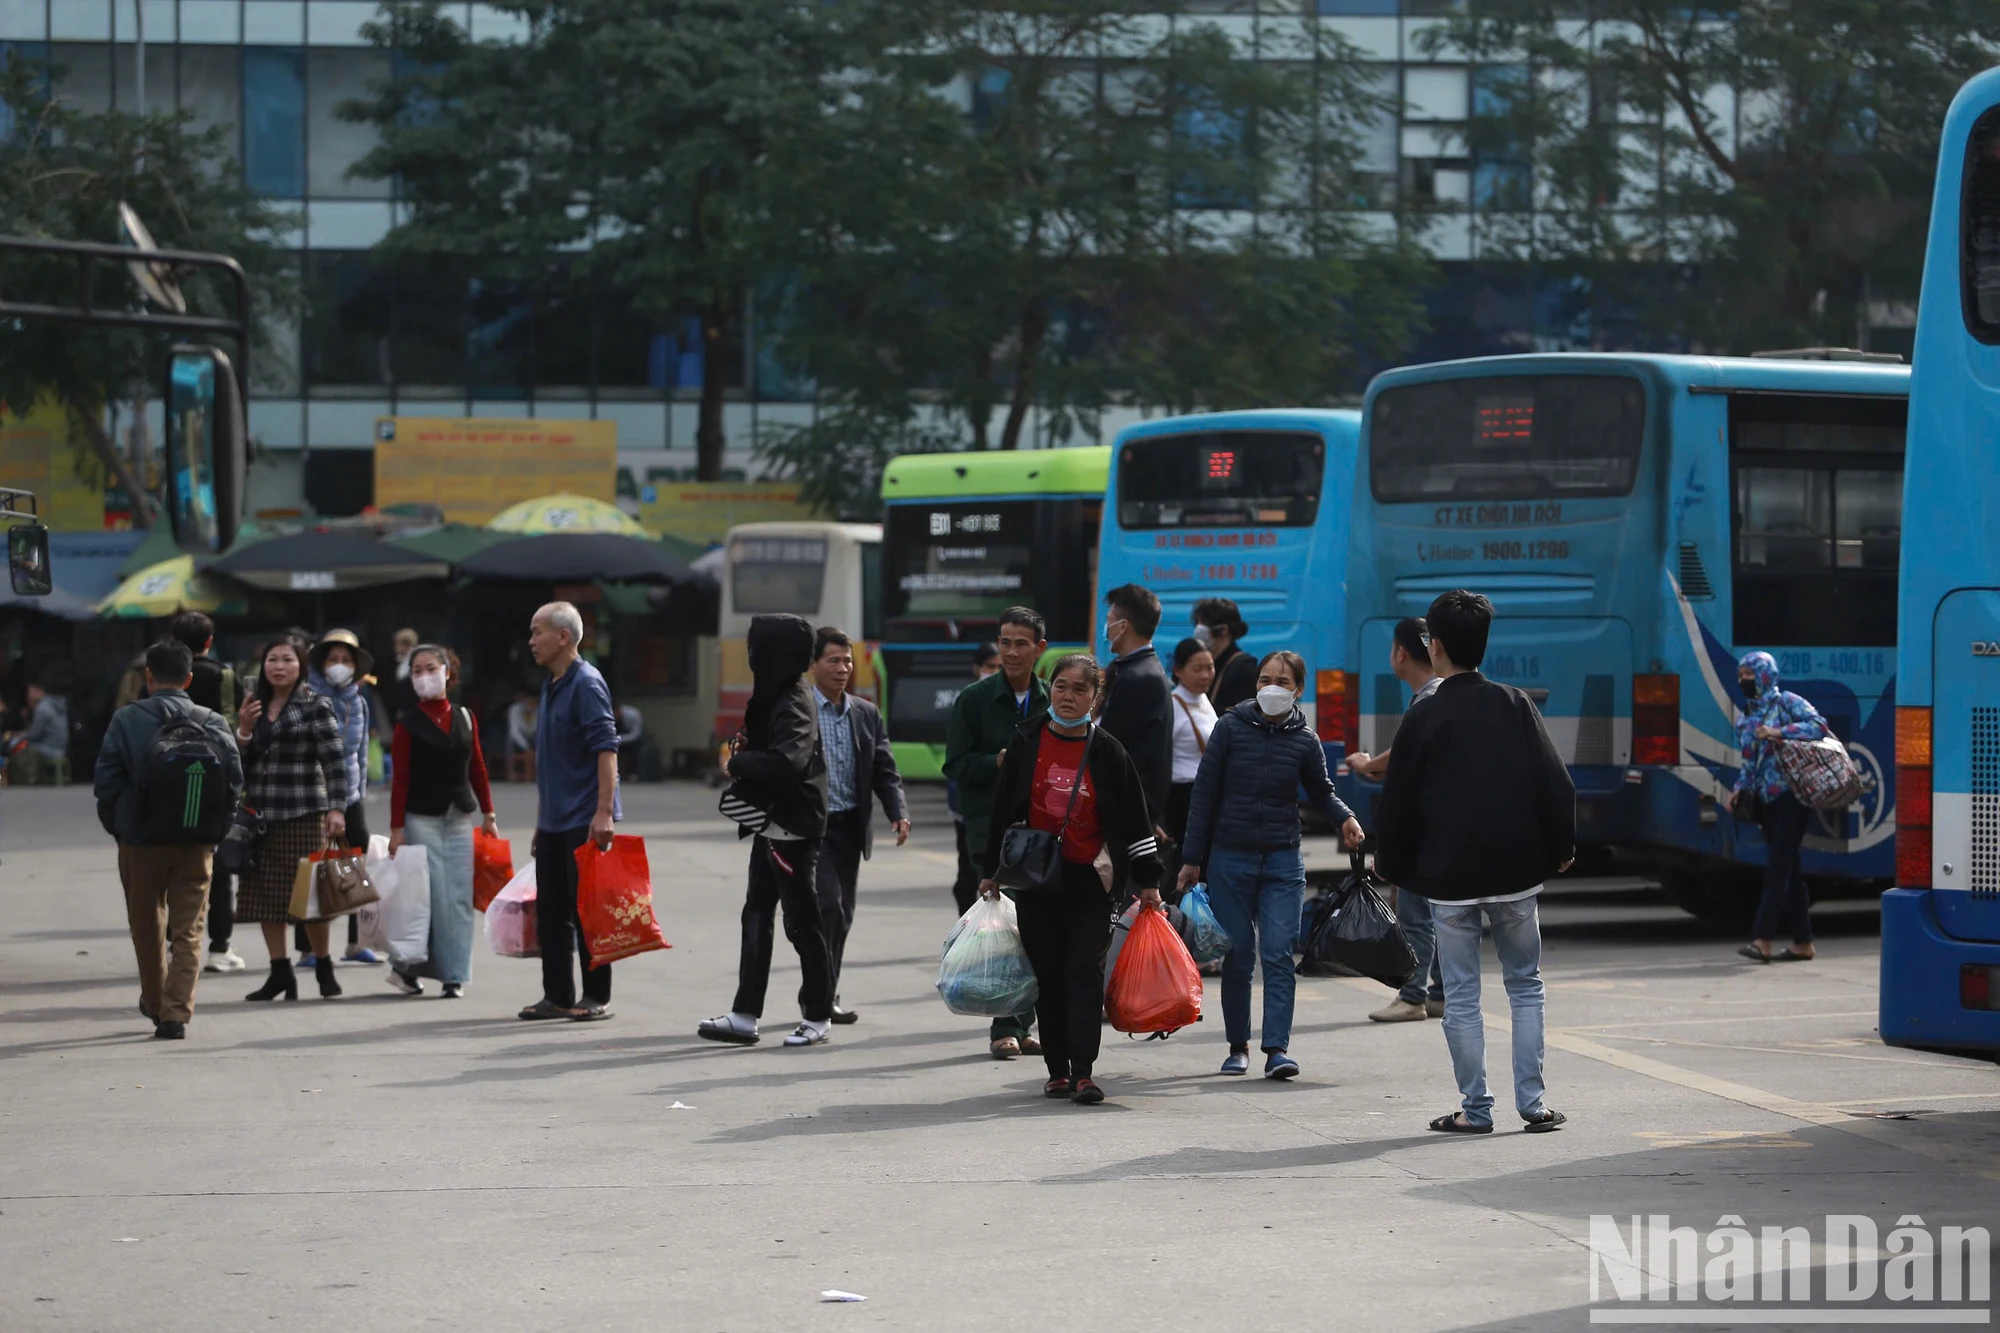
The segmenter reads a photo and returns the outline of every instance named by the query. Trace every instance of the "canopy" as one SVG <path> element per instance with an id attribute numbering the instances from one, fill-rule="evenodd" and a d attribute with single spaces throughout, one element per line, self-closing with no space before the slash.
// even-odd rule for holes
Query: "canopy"
<path id="1" fill-rule="evenodd" d="M 109 618 L 165 618 L 190 610 L 215 615 L 240 615 L 248 610 L 248 601 L 222 580 L 196 574 L 192 556 L 180 555 L 148 567 L 130 576 L 97 606 L 98 615 Z"/>
<path id="2" fill-rule="evenodd" d="M 692 576 L 688 563 L 655 541 L 601 532 L 575 532 L 513 538 L 459 561 L 458 570 L 467 576 L 562 582 L 581 582 L 593 580 L 685 580 Z"/>
<path id="3" fill-rule="evenodd" d="M 21 610 L 36 612 L 58 619 L 73 621 L 87 621 L 96 618 L 96 608 L 93 604 L 57 586 L 43 596 L 26 596 L 13 593 L 9 583 L 0 580 L 0 611 Z"/>
<path id="4" fill-rule="evenodd" d="M 317 531 L 265 538 L 248 544 L 241 544 L 207 566 L 210 571 L 225 573 L 255 587 L 287 591 L 331 591 L 364 588 L 428 578 L 445 578 L 450 566 L 442 560 L 426 559 L 410 551 L 357 536 Z"/>
<path id="5" fill-rule="evenodd" d="M 526 534 L 574 533 L 610 533 L 639 538 L 646 537 L 645 529 L 635 520 L 612 504 L 584 496 L 564 493 L 541 497 L 511 506 L 494 517 L 486 526 L 496 531 Z"/>
<path id="6" fill-rule="evenodd" d="M 388 539 L 388 544 L 428 559 L 457 563 L 500 542 L 512 539 L 512 534 L 492 531 L 486 528 L 457 523 L 445 523 L 435 527 L 398 535 Z"/>

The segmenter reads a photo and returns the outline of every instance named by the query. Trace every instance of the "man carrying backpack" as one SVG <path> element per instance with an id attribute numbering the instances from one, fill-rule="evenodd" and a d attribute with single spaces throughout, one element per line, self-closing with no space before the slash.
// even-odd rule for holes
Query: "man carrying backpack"
<path id="1" fill-rule="evenodd" d="M 120 708 L 111 722 L 97 761 L 94 784 L 100 822 L 119 844 L 119 868 L 141 983 L 140 1013 L 154 1022 L 156 1039 L 184 1039 L 201 964 L 200 945 L 209 891 L 212 850 L 227 833 L 244 786 L 243 768 L 233 736 L 219 713 L 195 704 L 188 695 L 194 658 L 186 644 L 170 639 L 153 644 L 144 656 L 148 696 Z"/>

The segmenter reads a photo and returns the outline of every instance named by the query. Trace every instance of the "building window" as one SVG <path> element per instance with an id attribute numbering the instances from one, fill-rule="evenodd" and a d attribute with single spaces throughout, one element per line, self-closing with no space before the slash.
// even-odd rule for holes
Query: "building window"
<path id="1" fill-rule="evenodd" d="M 111 48 L 107 43 L 58 43 L 52 45 L 50 53 L 55 95 L 74 111 L 100 113 L 111 109 L 113 92 Z"/>
<path id="2" fill-rule="evenodd" d="M 392 276 L 379 268 L 366 251 L 311 251 L 307 253 L 303 350 L 308 388 L 317 396 L 340 396 L 339 389 L 378 390 L 389 383 L 388 338 L 393 297 Z"/>
<path id="3" fill-rule="evenodd" d="M 467 367 L 470 396 L 477 400 L 521 400 L 531 396 L 535 382 L 534 306 L 529 291 L 520 284 L 473 279 L 469 291 L 470 322 L 467 335 Z"/>
<path id="4" fill-rule="evenodd" d="M 179 47 L 179 106 L 192 114 L 195 128 L 200 131 L 219 126 L 234 130 L 240 123 L 243 101 L 241 48 L 233 46 L 186 45 Z M 228 155 L 233 159 L 241 156 L 240 138 L 232 133 L 227 142 Z"/>
<path id="5" fill-rule="evenodd" d="M 414 260 L 396 275 L 394 313 L 390 336 L 390 369 L 395 392 L 400 396 L 436 399 L 464 399 L 467 385 L 467 278 L 460 264 L 448 258 Z"/>
<path id="6" fill-rule="evenodd" d="M 242 53 L 244 171 L 247 188 L 266 196 L 289 199 L 302 198 L 305 192 L 305 61 L 302 49 L 278 47 L 245 47 Z"/>
<path id="7" fill-rule="evenodd" d="M 311 49 L 308 55 L 307 106 L 307 168 L 309 193 L 316 198 L 362 198 L 385 199 L 390 196 L 390 181 L 350 177 L 347 171 L 377 145 L 378 137 L 374 125 L 352 123 L 340 118 L 337 111 L 343 103 L 368 97 L 371 85 L 388 80 L 390 62 L 384 53 L 363 48 L 326 47 Z"/>

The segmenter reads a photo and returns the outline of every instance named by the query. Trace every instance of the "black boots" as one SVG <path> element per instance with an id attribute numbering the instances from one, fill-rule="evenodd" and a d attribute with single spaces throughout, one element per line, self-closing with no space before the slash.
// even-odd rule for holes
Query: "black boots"
<path id="1" fill-rule="evenodd" d="M 295 1001 L 298 997 L 298 986 L 290 958 L 272 959 L 270 975 L 264 985 L 246 996 L 248 1001 L 270 1001 L 282 994 L 286 1001 Z"/>
<path id="2" fill-rule="evenodd" d="M 331 957 L 321 956 L 315 959 L 315 975 L 321 998 L 326 999 L 338 998 L 344 993 L 334 974 L 334 961 Z"/>

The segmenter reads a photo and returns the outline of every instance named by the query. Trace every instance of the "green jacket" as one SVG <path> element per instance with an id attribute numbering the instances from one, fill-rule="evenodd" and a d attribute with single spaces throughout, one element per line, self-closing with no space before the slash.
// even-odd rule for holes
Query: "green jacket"
<path id="1" fill-rule="evenodd" d="M 1046 682 L 1038 675 L 1032 677 L 1025 709 L 1018 702 L 1002 671 L 963 688 L 955 701 L 948 728 L 943 774 L 957 785 L 959 809 L 965 821 L 968 844 L 976 858 L 986 845 L 999 774 L 998 756 L 1005 749 L 1019 726 L 1047 714 L 1050 696 Z"/>

